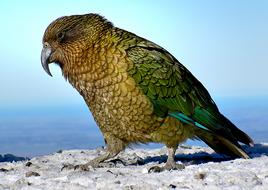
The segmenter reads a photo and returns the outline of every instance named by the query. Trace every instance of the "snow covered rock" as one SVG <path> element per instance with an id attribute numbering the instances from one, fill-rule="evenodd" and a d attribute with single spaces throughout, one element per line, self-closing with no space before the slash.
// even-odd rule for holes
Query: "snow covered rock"
<path id="1" fill-rule="evenodd" d="M 186 166 L 184 170 L 165 171 L 160 173 L 148 173 L 150 167 L 157 165 L 163 165 L 167 158 L 165 149 L 128 149 L 117 156 L 128 164 L 125 165 L 116 160 L 107 166 L 86 171 L 75 170 L 65 166 L 81 164 L 85 163 L 98 155 L 103 153 L 104 149 L 88 150 L 70 150 L 60 152 L 50 155 L 32 158 L 32 160 L 15 162 L 10 163 L 6 162 L 0 163 L 0 189 L 6 190 L 10 189 L 15 190 L 70 190 L 107 189 L 173 189 L 235 189 L 268 189 L 268 144 L 263 143 L 247 149 L 252 158 L 247 160 L 243 159 L 229 160 L 213 152 L 210 148 L 200 147 L 188 147 L 182 146 L 177 149 L 177 162 L 183 162 Z"/>

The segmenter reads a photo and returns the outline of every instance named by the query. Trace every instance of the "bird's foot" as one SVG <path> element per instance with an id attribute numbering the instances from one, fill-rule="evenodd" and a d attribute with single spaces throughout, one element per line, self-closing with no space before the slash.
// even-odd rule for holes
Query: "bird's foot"
<path id="1" fill-rule="evenodd" d="M 174 162 L 169 163 L 171 162 L 167 162 L 164 167 L 165 170 L 181 170 L 185 168 L 185 165 L 183 164 L 181 164 Z"/>
<path id="2" fill-rule="evenodd" d="M 128 165 L 126 162 L 118 158 L 116 159 L 114 159 L 98 163 L 98 164 L 93 165 L 94 168 L 98 167 L 99 168 L 111 168 L 116 167 L 121 165 L 125 166 Z"/>
<path id="3" fill-rule="evenodd" d="M 61 171 L 65 169 L 70 170 L 74 170 L 89 171 L 94 169 L 95 168 L 109 168 L 116 167 L 118 165 L 122 165 L 126 166 L 127 164 L 123 161 L 120 159 L 115 159 L 108 161 L 104 162 L 100 162 L 92 160 L 85 164 L 74 165 L 70 164 L 66 164 L 62 167 Z"/>
<path id="4" fill-rule="evenodd" d="M 180 164 L 173 162 L 175 163 L 171 163 L 167 162 L 163 167 L 158 166 L 154 166 L 149 169 L 148 172 L 151 173 L 158 173 L 166 170 L 170 171 L 168 170 L 181 170 L 185 168 L 186 167 L 182 164 Z"/>

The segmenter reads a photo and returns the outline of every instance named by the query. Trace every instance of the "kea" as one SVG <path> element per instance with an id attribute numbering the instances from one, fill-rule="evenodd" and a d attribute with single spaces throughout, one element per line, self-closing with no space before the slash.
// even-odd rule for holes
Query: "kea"
<path id="1" fill-rule="evenodd" d="M 91 14 L 64 16 L 53 21 L 46 29 L 43 38 L 43 48 L 41 54 L 42 67 L 48 75 L 52 76 L 48 65 L 54 62 L 61 68 L 64 78 L 78 91 L 85 101 L 104 137 L 107 146 L 104 154 L 78 167 L 85 168 L 89 166 L 98 167 L 100 163 L 112 159 L 120 152 L 130 145 L 153 142 L 166 144 L 168 155 L 166 164 L 160 169 L 180 169 L 184 166 L 175 162 L 175 152 L 179 144 L 189 139 L 200 139 L 217 152 L 235 158 L 239 157 L 247 159 L 248 155 L 242 148 L 240 142 L 253 147 L 253 140 L 236 126 L 222 114 L 206 89 L 199 80 L 194 77 L 192 73 L 164 48 L 150 41 L 125 30 L 116 27 L 101 15 L 91 13 Z"/>

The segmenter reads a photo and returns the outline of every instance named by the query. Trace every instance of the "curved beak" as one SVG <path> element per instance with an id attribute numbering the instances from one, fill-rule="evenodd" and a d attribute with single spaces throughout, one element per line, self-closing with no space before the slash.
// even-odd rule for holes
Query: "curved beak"
<path id="1" fill-rule="evenodd" d="M 52 76 L 52 75 L 49 69 L 49 66 L 48 66 L 50 62 L 49 59 L 50 61 L 50 57 L 52 53 L 51 47 L 47 46 L 45 47 L 43 47 L 41 54 L 41 61 L 43 69 L 45 70 L 48 75 Z"/>

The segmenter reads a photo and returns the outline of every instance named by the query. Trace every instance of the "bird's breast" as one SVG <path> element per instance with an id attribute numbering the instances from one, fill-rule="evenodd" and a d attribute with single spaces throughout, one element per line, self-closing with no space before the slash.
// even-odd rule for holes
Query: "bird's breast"
<path id="1" fill-rule="evenodd" d="M 90 66 L 91 70 L 81 69 L 81 72 L 77 72 L 70 81 L 72 84 L 79 92 L 83 96 L 93 115 L 95 120 L 103 133 L 111 133 L 121 139 L 126 139 L 131 142 L 146 142 L 150 141 L 150 135 L 161 123 L 161 119 L 156 116 L 153 111 L 153 106 L 149 98 L 145 95 L 132 77 L 128 75 L 127 71 L 130 65 L 120 51 L 106 52 L 102 50 L 103 54 L 91 59 Z"/>
<path id="2" fill-rule="evenodd" d="M 128 139 L 128 141 L 139 142 L 145 142 L 150 141 L 150 133 L 156 129 L 160 125 L 161 121 L 153 114 L 153 106 L 148 98 L 143 93 L 137 85 L 132 77 L 128 76 L 127 73 L 113 72 L 105 77 L 96 81 L 93 85 L 86 82 L 80 82 L 77 86 L 79 92 L 83 96 L 100 128 L 103 133 L 111 133 L 121 139 Z"/>

